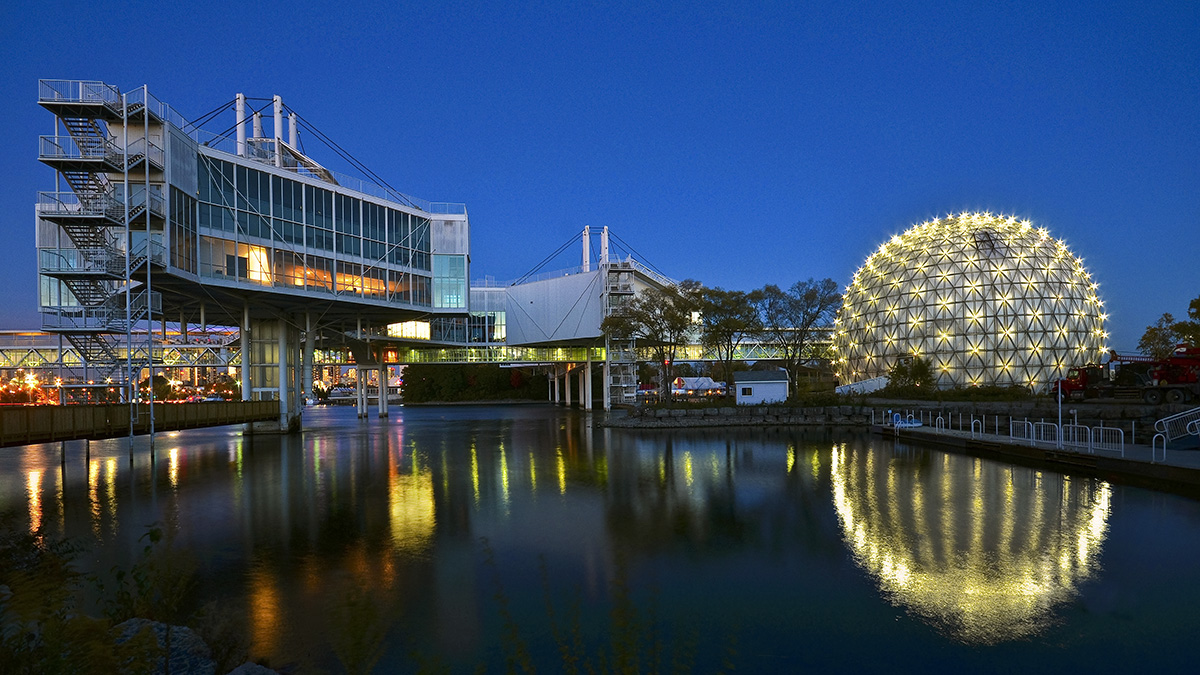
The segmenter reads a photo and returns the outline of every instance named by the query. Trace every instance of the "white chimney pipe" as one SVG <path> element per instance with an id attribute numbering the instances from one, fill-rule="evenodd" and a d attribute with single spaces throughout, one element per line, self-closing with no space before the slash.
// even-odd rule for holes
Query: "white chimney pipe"
<path id="1" fill-rule="evenodd" d="M 584 272 L 590 271 L 590 244 L 589 229 L 586 225 L 582 231 L 582 268 Z"/>
<path id="2" fill-rule="evenodd" d="M 289 145 L 294 149 L 298 149 L 298 121 L 296 113 L 292 112 L 289 117 Z"/>
<path id="3" fill-rule="evenodd" d="M 283 125 L 282 120 L 282 98 L 278 95 L 273 96 L 274 118 L 273 134 L 276 142 L 275 147 L 275 166 L 282 167 L 282 152 L 280 152 L 279 144 L 282 140 Z"/>
<path id="4" fill-rule="evenodd" d="M 244 157 L 246 154 L 246 130 L 245 125 L 246 121 L 245 106 L 245 97 L 243 93 L 238 93 L 235 98 L 236 103 L 237 131 L 237 138 L 236 155 Z"/>
<path id="5" fill-rule="evenodd" d="M 600 260 L 601 264 L 607 264 L 609 261 L 609 233 L 608 226 L 604 226 L 602 230 L 601 241 L 601 247 Z"/>
<path id="6" fill-rule="evenodd" d="M 261 138 L 263 137 L 261 112 L 257 111 L 253 112 L 252 133 L 253 138 Z"/>

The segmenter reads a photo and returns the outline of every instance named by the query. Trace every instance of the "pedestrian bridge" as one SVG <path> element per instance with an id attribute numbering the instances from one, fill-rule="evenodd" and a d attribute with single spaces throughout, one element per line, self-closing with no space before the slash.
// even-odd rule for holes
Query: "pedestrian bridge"
<path id="1" fill-rule="evenodd" d="M 200 427 L 259 422 L 277 422 L 280 414 L 279 401 L 228 401 L 201 403 L 119 404 L 52 406 L 0 406 L 0 447 L 80 439 L 96 439 Z"/>

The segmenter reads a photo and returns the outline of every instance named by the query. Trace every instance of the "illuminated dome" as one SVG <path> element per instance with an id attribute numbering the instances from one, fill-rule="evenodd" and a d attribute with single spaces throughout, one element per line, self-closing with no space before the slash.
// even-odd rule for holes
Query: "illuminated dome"
<path id="1" fill-rule="evenodd" d="M 836 368 L 843 384 L 885 375 L 899 359 L 917 355 L 930 361 L 941 387 L 977 385 L 1045 386 L 1073 365 L 1098 361 L 1105 348 L 1103 304 L 1081 259 L 1073 255 L 1064 243 L 1026 220 L 988 214 L 961 214 L 933 220 L 913 227 L 880 246 L 854 275 L 837 318 L 834 342 Z"/>

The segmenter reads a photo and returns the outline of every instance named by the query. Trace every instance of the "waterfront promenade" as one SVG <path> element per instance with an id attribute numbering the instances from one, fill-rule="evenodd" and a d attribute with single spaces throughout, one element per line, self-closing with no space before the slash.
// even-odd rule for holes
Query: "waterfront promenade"
<path id="1" fill-rule="evenodd" d="M 1150 440 L 1155 432 L 1153 411 L 1160 416 L 1169 411 L 1140 406 L 1108 406 L 1073 404 L 1071 409 L 1094 420 L 1091 424 L 1077 425 L 1064 418 L 1068 442 L 1072 433 L 1084 432 L 1099 439 L 1103 429 L 1106 442 L 1057 445 L 1057 427 L 1043 404 L 953 403 L 944 405 L 958 409 L 937 411 L 938 406 L 926 403 L 927 409 L 906 410 L 893 402 L 892 406 L 871 405 L 812 407 L 768 406 L 647 409 L 604 421 L 608 427 L 647 429 L 756 427 L 773 426 L 845 426 L 868 427 L 873 433 L 902 443 L 918 443 L 956 452 L 1067 473 L 1075 473 L 1200 496 L 1200 449 L 1196 435 L 1169 441 L 1165 453 L 1161 445 L 1153 453 L 1150 444 L 1131 442 L 1134 438 Z M 896 428 L 891 423 L 897 413 L 904 419 L 925 420 L 922 426 Z M 1006 404 L 1012 414 L 998 414 Z"/>
<path id="2" fill-rule="evenodd" d="M 872 433 L 896 439 L 898 443 L 915 442 L 972 455 L 1022 464 L 1033 464 L 1065 473 L 1080 473 L 1104 479 L 1135 483 L 1142 486 L 1179 491 L 1200 496 L 1200 450 L 1194 436 L 1180 439 L 1163 450 L 1161 446 L 1152 450 L 1151 445 L 1126 443 L 1121 451 L 1066 447 L 1058 448 L 1054 442 L 1036 441 L 1004 434 L 994 434 L 927 427 L 897 428 L 890 425 L 871 425 Z"/>

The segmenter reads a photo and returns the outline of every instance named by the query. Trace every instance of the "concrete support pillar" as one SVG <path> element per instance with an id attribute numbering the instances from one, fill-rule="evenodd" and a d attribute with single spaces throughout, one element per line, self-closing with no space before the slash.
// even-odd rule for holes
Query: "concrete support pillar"
<path id="1" fill-rule="evenodd" d="M 592 385 L 592 365 L 590 347 L 587 353 L 587 360 L 585 365 L 585 369 L 581 384 L 581 396 L 584 409 L 590 412 L 593 408 Z"/>
<path id="2" fill-rule="evenodd" d="M 303 370 L 302 385 L 302 394 L 305 400 L 309 400 L 313 395 L 313 366 L 315 347 L 315 341 L 316 337 L 312 321 L 311 313 L 306 312 L 305 317 L 305 340 L 303 349 L 302 366 Z"/>
<path id="3" fill-rule="evenodd" d="M 306 401 L 304 394 L 304 360 L 303 356 L 304 344 L 301 331 L 298 326 L 288 325 L 290 347 L 289 360 L 291 364 L 290 373 L 290 385 L 292 389 L 292 405 L 297 427 L 299 429 Z"/>
<path id="4" fill-rule="evenodd" d="M 280 404 L 280 430 L 285 432 L 289 430 L 291 419 L 291 408 L 289 404 L 291 399 L 291 385 L 289 379 L 288 357 L 289 347 L 287 338 L 288 330 L 286 322 L 281 319 L 278 323 L 278 341 L 277 356 L 278 378 L 278 397 Z"/>
<path id="5" fill-rule="evenodd" d="M 385 359 L 381 353 L 379 369 L 379 389 L 378 412 L 379 417 L 385 418 L 389 417 L 388 396 L 388 367 Z"/>
<path id="6" fill-rule="evenodd" d="M 364 369 L 356 364 L 355 368 L 356 380 L 356 399 L 357 415 L 359 419 L 365 418 L 367 413 L 365 380 L 364 375 Z"/>
<path id="7" fill-rule="evenodd" d="M 564 379 L 565 401 L 565 405 L 569 408 L 572 404 L 571 382 L 570 371 L 570 364 L 564 364 Z"/>
<path id="8" fill-rule="evenodd" d="M 603 384 L 602 388 L 603 394 L 603 408 L 606 412 L 611 410 L 611 366 L 606 349 L 606 357 L 603 363 Z"/>
<path id="9" fill-rule="evenodd" d="M 252 351 L 250 342 L 251 336 L 249 304 L 245 303 L 243 310 L 243 320 L 240 329 L 241 355 L 241 392 L 243 401 L 251 400 L 251 365 Z"/>

